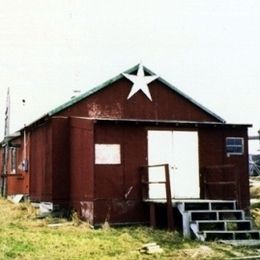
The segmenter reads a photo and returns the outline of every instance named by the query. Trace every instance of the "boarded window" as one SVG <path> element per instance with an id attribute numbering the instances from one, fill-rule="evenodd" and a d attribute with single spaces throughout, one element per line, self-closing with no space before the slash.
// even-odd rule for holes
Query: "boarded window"
<path id="1" fill-rule="evenodd" d="M 106 164 L 110 165 L 119 164 L 121 163 L 121 157 L 120 144 L 95 144 L 95 164 Z"/>
<path id="2" fill-rule="evenodd" d="M 244 139 L 240 137 L 227 137 L 226 140 L 226 153 L 230 155 L 242 155 L 244 152 Z"/>

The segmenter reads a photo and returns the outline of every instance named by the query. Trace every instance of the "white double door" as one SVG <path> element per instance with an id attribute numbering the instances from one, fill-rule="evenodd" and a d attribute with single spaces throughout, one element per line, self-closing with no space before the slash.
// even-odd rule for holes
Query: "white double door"
<path id="1" fill-rule="evenodd" d="M 191 198 L 192 199 L 200 197 L 199 172 L 198 138 L 198 133 L 195 131 L 168 131 L 148 130 L 148 165 L 169 164 L 170 182 L 172 198 L 179 199 L 186 198 L 184 199 Z M 149 198 L 151 199 L 166 198 L 165 185 L 159 184 L 149 184 Z M 149 181 L 156 182 L 165 181 L 164 167 L 151 167 L 149 170 Z"/>

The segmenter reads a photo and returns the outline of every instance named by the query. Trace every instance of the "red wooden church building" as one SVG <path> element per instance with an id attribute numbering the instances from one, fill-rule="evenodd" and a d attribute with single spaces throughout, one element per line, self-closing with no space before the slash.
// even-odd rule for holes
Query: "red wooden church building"
<path id="1" fill-rule="evenodd" d="M 107 220 L 112 224 L 143 223 L 149 221 L 149 209 L 143 201 L 144 190 L 146 190 L 146 198 L 155 200 L 166 198 L 163 182 L 164 167 L 148 167 L 155 165 L 169 165 L 171 196 L 175 201 L 188 200 L 236 200 L 238 209 L 247 209 L 249 205 L 248 158 L 247 128 L 251 125 L 229 124 L 213 113 L 142 65 L 138 65 L 86 93 L 75 98 L 51 111 L 21 130 L 14 136 L 9 136 L 2 142 L 2 146 L 7 146 L 9 151 L 8 161 L 2 160 L 2 188 L 8 195 L 27 194 L 31 201 L 50 202 L 68 208 L 73 208 L 85 219 L 95 225 L 100 224 Z M 144 170 L 149 173 L 149 181 L 156 181 L 144 189 L 141 174 Z"/>

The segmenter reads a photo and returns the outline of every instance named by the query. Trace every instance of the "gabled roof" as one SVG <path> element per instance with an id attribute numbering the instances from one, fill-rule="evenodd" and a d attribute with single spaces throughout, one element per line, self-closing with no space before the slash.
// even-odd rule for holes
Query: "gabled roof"
<path id="1" fill-rule="evenodd" d="M 32 125 L 37 122 L 43 120 L 44 118 L 52 116 L 70 107 L 84 99 L 92 95 L 105 88 L 111 84 L 123 78 L 124 78 L 123 73 L 127 73 L 130 74 L 137 70 L 139 66 L 139 63 L 131 68 L 110 79 L 94 88 L 68 101 L 45 114 L 41 117 L 30 124 L 31 125 Z M 225 124 L 225 120 L 208 109 L 196 101 L 186 94 L 181 91 L 177 88 L 162 78 L 160 76 L 157 80 L 159 81 L 183 97 L 188 100 L 196 106 L 210 115 L 214 117 L 218 121 Z M 144 66 L 143 67 L 145 72 L 151 75 L 155 75 L 155 73 L 151 71 L 151 70 Z"/>

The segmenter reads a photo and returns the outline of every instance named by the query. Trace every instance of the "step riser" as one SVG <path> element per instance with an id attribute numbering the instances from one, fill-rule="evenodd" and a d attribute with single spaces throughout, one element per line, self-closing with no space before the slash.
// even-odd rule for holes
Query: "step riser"
<path id="1" fill-rule="evenodd" d="M 260 239 L 260 235 L 259 232 L 254 232 L 250 233 L 235 233 L 234 236 L 235 234 L 235 239 L 239 240 L 244 239 Z"/>
<path id="2" fill-rule="evenodd" d="M 250 230 L 251 228 L 251 222 L 249 221 L 241 221 L 235 222 L 237 221 L 219 222 L 210 221 L 208 222 L 202 222 L 202 223 L 198 221 L 197 223 L 198 229 L 199 232 L 208 230 L 227 231 L 233 231 L 246 230 Z"/>
<path id="3" fill-rule="evenodd" d="M 177 202 L 177 207 L 179 211 L 182 215 L 183 227 L 183 233 L 185 237 L 190 237 L 191 233 L 195 235 L 196 238 L 203 241 L 208 240 L 216 240 L 220 239 L 225 240 L 248 240 L 252 239 L 256 240 L 260 240 L 260 231 L 252 230 L 252 225 L 251 221 L 245 218 L 245 212 L 242 210 L 237 210 L 235 201 L 220 201 L 222 200 L 214 201 L 207 200 L 205 201 L 200 200 L 198 201 L 193 201 L 188 201 Z"/>
<path id="4" fill-rule="evenodd" d="M 207 202 L 203 202 L 197 203 L 188 202 L 183 204 L 184 211 L 209 210 L 236 210 L 236 204 L 233 202 L 210 202 L 212 203 Z"/>
<path id="5" fill-rule="evenodd" d="M 260 235 L 258 231 L 253 231 L 237 232 L 239 231 L 233 232 L 228 232 L 222 231 L 224 232 L 204 232 L 204 237 L 206 241 L 223 239 L 224 240 L 235 240 L 256 239 L 260 239 Z"/>
<path id="6" fill-rule="evenodd" d="M 228 211 L 224 212 L 220 211 L 207 211 L 199 212 L 193 211 L 191 212 L 190 213 L 190 221 L 207 220 L 242 220 L 244 219 L 244 215 L 242 211 Z"/>
<path id="7" fill-rule="evenodd" d="M 232 233 L 228 233 L 224 232 L 226 233 L 216 234 L 204 234 L 204 239 L 205 241 L 220 240 L 220 239 L 225 240 L 232 240 L 234 239 L 234 235 Z"/>
<path id="8" fill-rule="evenodd" d="M 219 212 L 218 217 L 219 220 L 232 220 L 237 219 L 235 220 L 240 220 L 244 219 L 244 214 L 241 212 Z"/>

